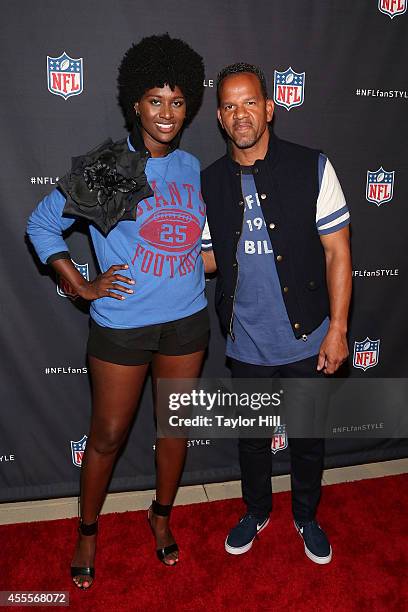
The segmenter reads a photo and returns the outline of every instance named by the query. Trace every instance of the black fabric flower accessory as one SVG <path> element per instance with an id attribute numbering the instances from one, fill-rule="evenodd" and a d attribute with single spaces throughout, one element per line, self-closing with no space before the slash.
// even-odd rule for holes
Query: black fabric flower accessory
<path id="1" fill-rule="evenodd" d="M 126 139 L 120 141 L 116 143 L 109 139 L 85 155 L 73 158 L 71 171 L 58 181 L 58 186 L 67 199 L 63 212 L 64 215 L 83 218 L 91 222 L 106 236 L 111 229 L 121 220 L 135 220 L 138 201 L 151 196 L 153 192 L 147 180 L 145 168 L 149 156 L 138 151 L 130 151 Z"/>

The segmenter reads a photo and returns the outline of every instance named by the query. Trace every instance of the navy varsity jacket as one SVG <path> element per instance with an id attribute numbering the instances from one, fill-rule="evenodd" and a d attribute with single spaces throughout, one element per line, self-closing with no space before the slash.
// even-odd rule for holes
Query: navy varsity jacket
<path id="1" fill-rule="evenodd" d="M 281 140 L 270 131 L 269 147 L 265 159 L 256 161 L 254 167 L 254 177 L 265 221 L 273 249 L 284 302 L 295 338 L 300 338 L 316 329 L 329 313 L 329 301 L 326 280 L 326 268 L 324 251 L 316 227 L 316 204 L 319 191 L 318 165 L 319 151 Z M 242 196 L 240 167 L 228 153 L 203 171 L 201 177 L 202 192 L 207 208 L 207 216 L 218 273 L 215 298 L 217 311 L 223 328 L 234 339 L 233 329 L 234 301 L 238 279 L 237 248 L 243 226 L 244 204 Z"/>

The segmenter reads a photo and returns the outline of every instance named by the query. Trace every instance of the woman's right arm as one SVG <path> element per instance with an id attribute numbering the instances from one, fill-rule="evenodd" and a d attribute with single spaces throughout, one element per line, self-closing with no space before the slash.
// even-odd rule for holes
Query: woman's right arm
<path id="1" fill-rule="evenodd" d="M 126 298 L 115 291 L 131 294 L 133 290 L 118 284 L 118 281 L 128 284 L 133 285 L 133 280 L 115 273 L 119 270 L 128 268 L 128 264 L 113 265 L 104 273 L 99 275 L 92 281 L 87 281 L 74 266 L 70 257 L 68 247 L 62 236 L 63 231 L 67 230 L 75 221 L 75 219 L 63 217 L 62 213 L 65 205 L 65 198 L 58 190 L 54 190 L 41 201 L 29 217 L 27 228 L 27 233 L 42 263 L 51 265 L 61 277 L 68 281 L 83 299 L 90 300 L 106 297 L 122 300 Z"/>

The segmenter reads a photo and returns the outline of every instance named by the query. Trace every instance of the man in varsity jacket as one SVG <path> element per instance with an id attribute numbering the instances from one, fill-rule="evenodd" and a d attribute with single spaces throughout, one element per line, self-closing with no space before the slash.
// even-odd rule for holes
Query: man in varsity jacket
<path id="1" fill-rule="evenodd" d="M 228 153 L 202 172 L 202 191 L 207 207 L 207 218 L 211 236 L 202 236 L 206 270 L 217 269 L 216 306 L 221 323 L 227 335 L 226 353 L 231 362 L 232 376 L 236 378 L 313 378 L 333 374 L 348 357 L 346 334 L 352 275 L 349 242 L 349 212 L 339 183 L 330 161 L 318 151 L 284 141 L 276 137 L 268 125 L 272 119 L 275 104 L 267 96 L 265 77 L 257 67 L 247 64 L 235 64 L 222 70 L 217 80 L 218 118 L 228 140 Z M 292 509 L 296 528 L 303 539 L 306 554 L 314 563 L 330 563 L 332 551 L 328 538 L 316 520 L 316 513 L 320 495 L 325 441 L 320 438 L 289 438 L 291 466 Z M 272 504 L 271 475 L 271 439 L 239 439 L 239 449 L 243 498 L 248 511 L 227 536 L 225 547 L 230 554 L 242 554 L 250 549 L 257 534 L 268 525 Z"/>

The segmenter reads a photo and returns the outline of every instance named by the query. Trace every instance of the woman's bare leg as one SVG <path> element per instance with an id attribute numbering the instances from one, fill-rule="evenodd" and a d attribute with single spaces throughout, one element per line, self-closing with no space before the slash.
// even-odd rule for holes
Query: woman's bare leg
<path id="1" fill-rule="evenodd" d="M 187 442 L 186 438 L 157 438 L 156 443 L 156 499 L 160 504 L 167 505 L 173 504 L 176 495 L 186 456 Z M 200 374 L 205 351 L 199 351 L 191 354 L 178 356 L 168 356 L 160 354 L 156 354 L 153 360 L 153 384 L 155 389 L 157 379 L 162 378 L 171 379 L 198 378 Z M 169 527 L 169 518 L 151 514 L 151 524 L 155 533 L 157 548 L 163 548 L 175 542 Z M 165 557 L 165 562 L 170 565 L 176 563 L 178 559 L 178 553 L 174 552 Z"/>
<path id="2" fill-rule="evenodd" d="M 81 515 L 83 522 L 87 524 L 95 522 L 101 509 L 117 455 L 127 436 L 138 404 L 149 364 L 134 366 L 124 366 L 106 362 L 90 356 L 89 361 L 92 380 L 93 396 L 92 419 L 81 471 Z M 95 554 L 96 536 L 79 536 L 76 550 L 71 566 L 82 567 L 92 567 Z M 77 576 L 75 582 L 88 588 L 92 582 L 92 577 Z"/>

